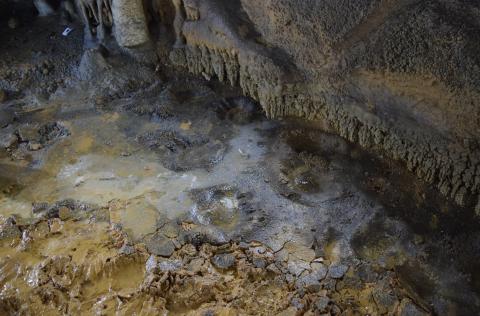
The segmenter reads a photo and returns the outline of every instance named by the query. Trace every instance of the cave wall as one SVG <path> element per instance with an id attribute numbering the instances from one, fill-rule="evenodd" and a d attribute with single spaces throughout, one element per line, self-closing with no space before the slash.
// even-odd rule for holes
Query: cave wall
<path id="1" fill-rule="evenodd" d="M 171 0 L 135 1 L 113 0 L 113 30 L 119 44 L 134 49 L 136 44 L 124 44 L 122 34 L 128 33 L 145 40 L 145 30 L 149 31 L 149 40 L 154 43 L 163 38 L 174 38 L 167 52 L 170 64 L 188 69 L 192 73 L 219 80 L 241 88 L 244 93 L 259 102 L 270 118 L 294 117 L 306 120 L 318 127 L 337 134 L 368 149 L 401 161 L 420 178 L 437 187 L 441 193 L 463 206 L 474 207 L 480 213 L 480 2 L 465 0 L 302 0 Z M 159 33 L 152 34 L 151 21 L 170 26 Z M 122 8 L 121 3 L 135 4 L 136 10 Z"/>

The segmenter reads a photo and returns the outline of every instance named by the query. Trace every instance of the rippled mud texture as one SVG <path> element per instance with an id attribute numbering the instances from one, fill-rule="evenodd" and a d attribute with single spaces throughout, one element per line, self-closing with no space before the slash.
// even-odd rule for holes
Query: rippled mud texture
<path id="1" fill-rule="evenodd" d="M 243 95 L 243 90 L 222 85 L 206 70 L 199 78 L 161 64 L 136 63 L 131 54 L 106 37 L 101 45 L 94 45 L 98 32 L 83 35 L 81 26 L 67 37 L 56 36 L 62 31 L 55 16 L 23 22 L 18 28 L 1 33 L 7 49 L 0 49 L 0 74 L 0 87 L 5 94 L 0 102 L 0 306 L 2 314 L 112 314 L 263 315 L 382 314 L 405 315 L 475 315 L 480 309 L 480 277 L 479 272 L 480 226 L 473 207 L 461 207 L 440 195 L 436 188 L 418 179 L 386 154 L 372 155 L 350 139 L 320 130 L 318 124 L 292 120 L 272 121 L 262 115 L 262 105 Z M 191 22 L 206 16 L 191 3 L 184 17 Z M 175 2 L 163 12 L 165 22 L 180 2 Z M 188 50 L 188 38 L 180 38 L 177 49 Z M 213 71 L 235 78 L 229 67 Z M 178 30 L 179 20 L 158 31 Z M 60 60 L 42 71 L 43 60 Z M 85 35 L 86 45 L 84 53 L 73 48 L 81 45 Z M 27 34 L 22 45 L 17 42 L 22 31 Z M 31 54 L 23 48 L 29 45 L 39 51 Z M 140 45 L 142 57 L 148 57 L 146 46 Z M 123 33 L 124 40 L 135 40 Z"/>

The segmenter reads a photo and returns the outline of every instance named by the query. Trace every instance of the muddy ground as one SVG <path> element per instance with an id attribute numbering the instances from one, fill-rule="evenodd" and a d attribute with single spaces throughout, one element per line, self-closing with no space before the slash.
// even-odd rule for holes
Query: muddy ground
<path id="1" fill-rule="evenodd" d="M 480 280 L 479 267 L 480 226 L 472 211 L 455 206 L 393 162 L 371 155 L 339 137 L 319 132 L 302 121 L 267 121 L 255 102 L 216 82 L 172 71 L 168 68 L 136 65 L 112 46 L 82 50 L 83 36 L 77 24 L 69 37 L 63 37 L 55 17 L 41 19 L 1 32 L 0 67 L 0 87 L 4 97 L 0 104 L 0 272 L 0 314 L 17 315 L 45 314 L 198 315 L 367 315 L 475 315 L 480 310 Z"/>

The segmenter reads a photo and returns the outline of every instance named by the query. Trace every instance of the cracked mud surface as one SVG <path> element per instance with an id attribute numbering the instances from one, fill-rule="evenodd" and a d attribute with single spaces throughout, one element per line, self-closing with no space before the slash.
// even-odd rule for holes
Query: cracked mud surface
<path id="1" fill-rule="evenodd" d="M 64 84 L 46 99 L 41 85 L 25 94 L 11 92 L 0 106 L 5 113 L 0 130 L 0 258 L 0 313 L 5 314 L 92 314 L 253 315 L 391 314 L 406 315 L 440 314 L 471 315 L 480 308 L 478 263 L 480 232 L 473 211 L 456 207 L 392 161 L 375 157 L 339 137 L 286 121 L 268 121 L 254 103 L 233 88 L 166 69 L 161 78 L 150 69 L 142 82 L 137 81 L 131 65 L 119 55 L 104 56 L 101 51 L 91 50 L 75 59 L 83 73 L 60 72 L 76 85 Z M 10 83 L 23 76 L 19 65 L 12 65 Z M 102 64 L 103 78 L 97 79 L 89 70 Z"/>

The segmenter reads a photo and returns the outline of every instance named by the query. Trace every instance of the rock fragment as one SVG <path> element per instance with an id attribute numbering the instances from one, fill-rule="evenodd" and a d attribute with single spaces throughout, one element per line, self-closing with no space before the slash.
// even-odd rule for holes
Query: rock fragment
<path id="1" fill-rule="evenodd" d="M 165 257 L 170 257 L 173 253 L 175 250 L 175 246 L 171 240 L 161 234 L 157 233 L 147 241 L 146 246 L 149 253 L 160 256 Z"/>
<path id="2" fill-rule="evenodd" d="M 235 264 L 235 256 L 232 254 L 216 254 L 211 260 L 212 263 L 215 267 L 219 269 L 226 270 L 232 268 Z"/>
<path id="3" fill-rule="evenodd" d="M 348 270 L 348 266 L 341 264 L 335 264 L 331 266 L 330 266 L 328 274 L 328 276 L 335 279 L 339 279 L 343 277 Z"/>

